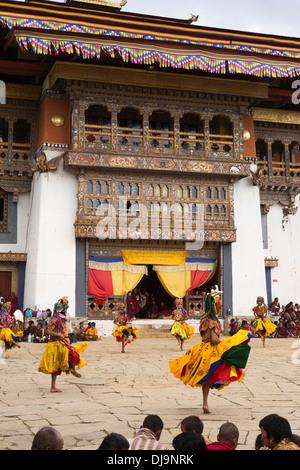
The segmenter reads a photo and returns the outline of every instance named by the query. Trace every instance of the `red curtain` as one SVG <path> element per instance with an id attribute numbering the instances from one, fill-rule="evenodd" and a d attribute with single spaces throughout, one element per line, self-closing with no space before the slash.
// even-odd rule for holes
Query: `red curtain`
<path id="1" fill-rule="evenodd" d="M 191 290 L 201 286 L 208 282 L 214 275 L 217 269 L 217 265 L 215 265 L 213 269 L 214 270 L 204 271 L 197 270 L 195 271 L 191 271 L 191 286 L 188 290 L 189 293 Z"/>
<path id="2" fill-rule="evenodd" d="M 104 304 L 105 300 L 109 295 L 113 295 L 113 291 L 112 272 L 110 271 L 104 271 L 89 269 L 89 294 L 94 296 L 97 304 L 100 305 Z"/>

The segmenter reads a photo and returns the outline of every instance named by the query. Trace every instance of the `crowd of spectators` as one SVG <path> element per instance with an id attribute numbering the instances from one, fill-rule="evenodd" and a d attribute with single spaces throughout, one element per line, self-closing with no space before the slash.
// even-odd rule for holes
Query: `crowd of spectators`
<path id="1" fill-rule="evenodd" d="M 223 423 L 220 427 L 215 441 L 211 442 L 203 435 L 204 429 L 204 424 L 198 416 L 188 416 L 180 422 L 178 433 L 173 439 L 171 448 L 161 443 L 160 441 L 164 426 L 163 420 L 157 415 L 149 415 L 145 417 L 141 426 L 136 432 L 132 438 L 128 438 L 119 433 L 113 432 L 109 433 L 102 441 L 96 450 L 117 451 L 141 451 L 145 450 L 152 451 L 194 451 L 227 450 L 238 450 L 239 442 L 239 429 L 234 423 L 228 422 Z M 274 413 L 266 416 L 260 420 L 259 425 L 260 431 L 253 443 L 253 450 L 300 450 L 300 436 L 293 434 L 290 424 L 287 419 Z M 39 430 L 34 437 L 32 444 L 31 450 L 63 450 L 64 446 L 64 440 L 62 435 L 56 430 L 50 427 L 46 427 Z"/>
<path id="2" fill-rule="evenodd" d="M 47 328 L 52 317 L 52 312 L 50 308 L 43 310 L 33 310 L 27 307 L 23 312 L 17 304 L 17 298 L 13 292 L 7 301 L 0 294 L 0 330 L 5 326 L 9 326 L 20 342 L 48 343 L 49 339 L 49 335 L 47 331 Z M 87 322 L 87 326 L 82 321 L 77 330 L 74 332 L 71 322 L 71 316 L 67 313 L 66 315 L 68 336 L 71 343 L 78 341 L 95 341 L 100 339 L 95 322 Z"/>
<path id="3" fill-rule="evenodd" d="M 269 319 L 277 326 L 275 333 L 270 337 L 277 338 L 296 338 L 300 337 L 300 305 L 291 301 L 286 305 L 280 305 L 278 298 L 276 297 L 269 307 L 268 310 Z M 230 321 L 229 326 L 229 334 L 232 335 L 241 329 L 249 330 L 254 335 L 255 328 L 254 325 L 255 319 L 249 320 L 243 319 L 241 322 L 233 317 Z"/>

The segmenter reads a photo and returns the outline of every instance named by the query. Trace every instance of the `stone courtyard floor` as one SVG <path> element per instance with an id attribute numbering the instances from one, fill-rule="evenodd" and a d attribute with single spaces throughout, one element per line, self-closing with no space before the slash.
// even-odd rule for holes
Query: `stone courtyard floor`
<path id="1" fill-rule="evenodd" d="M 77 379 L 71 375 L 58 377 L 57 384 L 63 393 L 50 393 L 50 377 L 38 372 L 37 369 L 46 344 L 21 343 L 21 348 L 8 351 L 5 365 L 0 365 L 0 450 L 29 450 L 35 433 L 43 426 L 51 426 L 59 430 L 64 439 L 64 450 L 96 450 L 107 433 L 118 432 L 130 438 L 139 427 L 147 414 L 157 414 L 165 421 L 161 441 L 172 449 L 172 440 L 180 431 L 180 420 L 189 415 L 197 415 L 204 421 L 204 435 L 211 441 L 215 440 L 221 424 L 229 420 L 236 424 L 240 432 L 238 450 L 253 450 L 255 439 L 259 432 L 259 420 L 269 413 L 277 413 L 289 420 L 294 433 L 300 434 L 300 341 L 292 339 L 267 339 L 263 350 L 261 339 L 251 339 L 251 351 L 243 383 L 234 383 L 220 391 L 211 391 L 209 403 L 212 413 L 203 415 L 201 389 L 185 386 L 170 374 L 168 361 L 182 355 L 175 338 L 169 336 L 147 337 L 142 335 L 137 341 L 127 346 L 125 354 L 121 354 L 121 347 L 114 338 L 107 335 L 97 342 L 90 342 L 82 356 L 89 364 L 82 369 L 82 377 Z M 184 345 L 184 352 L 201 339 L 196 332 Z"/>

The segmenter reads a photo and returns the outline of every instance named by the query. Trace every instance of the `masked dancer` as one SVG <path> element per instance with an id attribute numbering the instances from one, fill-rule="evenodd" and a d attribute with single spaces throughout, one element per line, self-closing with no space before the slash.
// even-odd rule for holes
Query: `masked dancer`
<path id="1" fill-rule="evenodd" d="M 210 389 L 216 389 L 220 390 L 235 381 L 242 381 L 244 377 L 242 369 L 245 368 L 251 348 L 248 344 L 251 338 L 251 333 L 242 329 L 228 339 L 221 340 L 220 337 L 222 330 L 218 315 L 220 312 L 221 303 L 220 296 L 221 292 L 217 289 L 206 296 L 205 312 L 201 318 L 199 330 L 202 341 L 189 349 L 184 356 L 169 362 L 171 373 L 185 384 L 195 387 L 202 387 L 203 401 L 203 409 L 204 413 L 210 413 L 208 405 L 208 397 Z"/>
<path id="2" fill-rule="evenodd" d="M 139 336 L 137 330 L 136 326 L 129 325 L 129 321 L 128 317 L 126 309 L 125 311 L 125 306 L 121 306 L 121 309 L 116 313 L 113 321 L 116 327 L 112 333 L 116 340 L 118 342 L 122 344 L 122 348 L 121 352 L 125 354 L 125 349 L 126 345 L 132 342 L 137 340 Z"/>
<path id="3" fill-rule="evenodd" d="M 38 371 L 47 374 L 51 374 L 51 392 L 62 392 L 56 386 L 56 382 L 57 376 L 64 372 L 67 374 L 71 373 L 76 377 L 82 377 L 75 369 L 75 366 L 80 368 L 88 364 L 83 361 L 80 355 L 87 347 L 87 343 L 86 342 L 73 346 L 71 346 L 66 327 L 67 318 L 66 313 L 69 306 L 68 299 L 69 298 L 65 297 L 61 299 L 54 305 L 53 316 L 47 328 L 47 332 L 50 337 L 39 366 Z"/>
<path id="4" fill-rule="evenodd" d="M 273 334 L 277 328 L 275 324 L 270 321 L 267 316 L 268 314 L 268 309 L 264 302 L 264 297 L 257 297 L 257 305 L 253 309 L 255 320 L 253 324 L 254 328 L 254 334 L 257 333 L 261 338 L 263 343 L 263 347 L 265 347 L 265 338 Z"/>
<path id="5" fill-rule="evenodd" d="M 191 337 L 194 332 L 194 327 L 189 326 L 186 320 L 188 316 L 186 311 L 183 307 L 183 299 L 177 298 L 175 302 L 176 309 L 173 311 L 172 315 L 174 319 L 174 323 L 171 329 L 171 334 L 177 338 L 181 351 L 183 348 L 183 342 Z"/>

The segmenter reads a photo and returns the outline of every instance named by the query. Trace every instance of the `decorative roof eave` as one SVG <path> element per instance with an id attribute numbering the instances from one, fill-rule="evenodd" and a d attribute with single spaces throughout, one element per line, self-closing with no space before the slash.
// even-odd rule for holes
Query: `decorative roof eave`
<path id="1" fill-rule="evenodd" d="M 186 45 L 191 44 L 252 53 L 262 53 L 268 55 L 287 57 L 292 59 L 300 58 L 300 38 L 295 38 L 204 27 L 190 24 L 190 20 L 183 20 L 116 11 L 108 11 L 99 7 L 95 9 L 86 5 L 80 6 L 50 2 L 43 0 L 30 0 L 30 3 L 22 3 L 9 0 L 3 1 L 0 6 L 0 22 L 9 28 L 18 27 L 50 30 L 59 32 L 63 31 L 86 34 L 103 35 L 115 37 L 122 37 L 137 38 L 142 40 L 163 41 L 182 43 Z"/>
<path id="2" fill-rule="evenodd" d="M 61 52 L 76 53 L 87 59 L 92 58 L 100 58 L 102 52 L 114 57 L 116 53 L 126 62 L 151 65 L 156 62 L 162 67 L 169 67 L 185 69 L 198 69 L 213 73 L 238 73 L 263 77 L 294 77 L 300 74 L 300 39 L 272 36 L 243 32 L 191 26 L 188 20 L 178 20 L 137 14 L 103 10 L 99 7 L 92 9 L 41 0 L 30 0 L 30 3 L 22 3 L 9 0 L 0 4 L 0 23 L 11 29 L 9 41 L 13 35 L 21 48 L 31 49 L 36 53 L 57 55 Z"/>
<path id="3" fill-rule="evenodd" d="M 222 74 L 226 73 L 250 75 L 261 77 L 294 77 L 300 74 L 300 60 L 294 60 L 260 54 L 252 54 L 215 48 L 190 46 L 180 44 L 138 40 L 113 37 L 100 36 L 43 30 L 20 28 L 15 28 L 12 33 L 19 46 L 26 50 L 31 49 L 35 54 L 56 55 L 63 53 L 71 54 L 76 53 L 86 59 L 96 58 L 100 60 L 104 53 L 113 58 L 117 55 L 126 63 L 152 65 L 157 62 L 161 67 L 167 67 L 191 70 L 201 70 L 211 73 Z"/>

